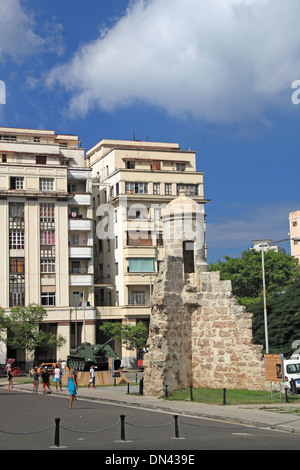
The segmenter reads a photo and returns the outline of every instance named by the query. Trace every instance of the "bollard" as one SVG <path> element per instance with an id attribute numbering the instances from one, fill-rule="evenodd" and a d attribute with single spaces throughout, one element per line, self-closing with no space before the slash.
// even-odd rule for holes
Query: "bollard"
<path id="1" fill-rule="evenodd" d="M 166 385 L 165 392 L 165 398 L 168 398 L 168 385 Z"/>
<path id="2" fill-rule="evenodd" d="M 127 386 L 127 394 L 131 393 L 130 392 L 130 384 L 128 381 Z"/>
<path id="3" fill-rule="evenodd" d="M 121 421 L 121 440 L 124 441 L 125 441 L 125 415 L 120 415 Z"/>
<path id="4" fill-rule="evenodd" d="M 178 422 L 178 415 L 174 415 L 173 418 L 174 416 L 175 424 L 175 438 L 179 438 Z"/>
<path id="5" fill-rule="evenodd" d="M 143 377 L 140 381 L 139 390 L 139 394 L 142 395 L 143 395 Z"/>
<path id="6" fill-rule="evenodd" d="M 192 402 L 193 400 L 193 389 L 194 388 L 190 387 L 190 398 Z"/>
<path id="7" fill-rule="evenodd" d="M 59 428 L 60 418 L 56 418 L 55 421 L 55 438 L 54 445 L 57 447 L 59 447 Z"/>
<path id="8" fill-rule="evenodd" d="M 286 387 L 285 390 L 285 402 L 288 403 L 288 397 L 287 393 L 288 391 Z"/>
<path id="9" fill-rule="evenodd" d="M 226 405 L 226 388 L 223 388 L 223 405 Z"/>

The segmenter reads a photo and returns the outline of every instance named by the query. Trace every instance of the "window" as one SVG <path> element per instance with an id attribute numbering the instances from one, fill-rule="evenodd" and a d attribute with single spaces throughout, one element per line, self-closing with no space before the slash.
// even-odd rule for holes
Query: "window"
<path id="1" fill-rule="evenodd" d="M 15 224 L 20 224 L 24 222 L 24 203 L 10 202 L 9 205 L 9 222 Z"/>
<path id="2" fill-rule="evenodd" d="M 40 234 L 40 244 L 43 245 L 54 245 L 55 243 L 55 232 L 52 230 L 42 230 Z"/>
<path id="3" fill-rule="evenodd" d="M 139 232 L 135 231 L 128 231 L 127 234 L 127 245 L 130 246 L 152 246 L 151 232 L 149 231 L 143 231 Z"/>
<path id="4" fill-rule="evenodd" d="M 153 194 L 158 195 L 160 194 L 160 183 L 153 183 Z"/>
<path id="5" fill-rule="evenodd" d="M 25 304 L 25 289 L 24 274 L 10 274 L 9 287 L 9 306 L 12 307 Z"/>
<path id="6" fill-rule="evenodd" d="M 23 274 L 24 272 L 24 258 L 10 258 L 10 273 L 13 274 Z"/>
<path id="7" fill-rule="evenodd" d="M 129 302 L 130 305 L 144 305 L 146 304 L 145 297 L 145 291 L 143 290 L 132 290 Z"/>
<path id="8" fill-rule="evenodd" d="M 151 170 L 160 170 L 161 168 L 161 162 L 159 161 L 153 161 L 151 165 Z"/>
<path id="9" fill-rule="evenodd" d="M 79 274 L 81 272 L 81 268 L 80 261 L 72 261 L 71 266 L 71 273 L 74 274 Z"/>
<path id="10" fill-rule="evenodd" d="M 148 183 L 143 183 L 125 182 L 125 192 L 128 194 L 148 194 Z"/>
<path id="11" fill-rule="evenodd" d="M 16 190 L 20 190 L 24 189 L 24 178 L 22 177 L 10 177 L 10 189 Z"/>
<path id="12" fill-rule="evenodd" d="M 52 178 L 40 178 L 39 183 L 40 183 L 39 186 L 40 191 L 53 191 L 54 189 L 54 179 Z"/>
<path id="13" fill-rule="evenodd" d="M 68 192 L 71 193 L 75 193 L 76 191 L 76 184 L 70 184 L 72 183 L 68 184 Z"/>
<path id="14" fill-rule="evenodd" d="M 7 162 L 7 155 L 6 154 L 2 154 L 2 162 Z"/>
<path id="15" fill-rule="evenodd" d="M 40 156 L 41 155 L 37 155 L 36 158 L 36 164 L 43 164 L 43 165 L 47 163 L 47 157 L 42 155 Z"/>
<path id="16" fill-rule="evenodd" d="M 40 206 L 40 222 L 42 222 L 49 223 L 54 222 L 54 217 L 55 205 L 52 203 L 41 203 Z"/>
<path id="17" fill-rule="evenodd" d="M 154 259 L 150 258 L 129 258 L 128 263 L 128 272 L 154 272 Z"/>
<path id="18" fill-rule="evenodd" d="M 55 293 L 51 292 L 41 293 L 41 305 L 46 306 L 55 306 L 56 304 Z"/>
<path id="19" fill-rule="evenodd" d="M 179 171 L 185 171 L 186 165 L 185 163 L 176 163 L 176 170 Z"/>
<path id="20" fill-rule="evenodd" d="M 49 273 L 55 273 L 55 259 L 51 258 L 42 258 L 41 261 L 41 272 L 42 274 Z"/>
<path id="21" fill-rule="evenodd" d="M 185 190 L 185 194 L 188 196 L 198 196 L 198 185 L 196 184 L 177 184 L 177 194 L 178 196 L 181 189 Z"/>
<path id="22" fill-rule="evenodd" d="M 0 135 L 0 141 L 2 140 L 6 141 L 15 142 L 17 141 L 17 136 L 15 135 Z"/>
<path id="23" fill-rule="evenodd" d="M 135 161 L 126 161 L 126 168 L 129 169 L 135 169 Z"/>
<path id="24" fill-rule="evenodd" d="M 11 230 L 9 236 L 9 245 L 10 249 L 24 249 L 24 231 L 20 230 Z"/>
<path id="25" fill-rule="evenodd" d="M 72 234 L 71 237 L 71 241 L 70 241 L 72 246 L 79 246 L 80 244 L 80 239 L 79 234 Z"/>
<path id="26" fill-rule="evenodd" d="M 172 195 L 172 184 L 170 183 L 165 183 L 165 195 Z"/>

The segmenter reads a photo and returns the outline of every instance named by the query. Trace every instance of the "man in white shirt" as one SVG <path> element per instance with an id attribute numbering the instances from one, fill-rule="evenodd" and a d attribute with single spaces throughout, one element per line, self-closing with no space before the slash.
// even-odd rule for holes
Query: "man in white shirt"
<path id="1" fill-rule="evenodd" d="M 90 385 L 93 384 L 93 388 L 95 388 L 95 374 L 94 365 L 92 365 L 90 369 L 90 381 L 88 385 L 88 389 Z"/>

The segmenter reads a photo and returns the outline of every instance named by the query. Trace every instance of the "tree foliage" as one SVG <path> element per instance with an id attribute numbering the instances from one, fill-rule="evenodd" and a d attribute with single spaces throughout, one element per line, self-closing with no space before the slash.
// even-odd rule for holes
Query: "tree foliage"
<path id="1" fill-rule="evenodd" d="M 35 304 L 31 304 L 26 307 L 24 306 L 17 306 L 11 309 L 9 314 L 5 314 L 4 310 L 0 308 L 0 338 L 10 347 L 14 349 L 26 349 L 32 351 L 36 349 L 45 350 L 60 347 L 67 342 L 63 336 L 56 336 L 55 334 L 44 331 L 39 326 L 47 315 L 46 311 L 42 306 Z"/>
<path id="2" fill-rule="evenodd" d="M 252 249 L 242 252 L 241 257 L 236 258 L 225 256 L 223 261 L 219 260 L 209 266 L 211 271 L 220 271 L 220 278 L 223 280 L 231 280 L 233 293 L 236 296 L 239 303 L 249 308 L 258 301 L 263 299 L 262 253 Z M 266 292 L 267 299 L 274 294 L 282 292 L 290 286 L 296 281 L 300 279 L 300 271 L 298 262 L 295 258 L 282 252 L 277 252 L 270 250 L 264 253 Z"/>
<path id="3" fill-rule="evenodd" d="M 115 338 L 113 339 L 118 340 L 129 350 L 133 350 L 140 347 L 144 346 L 147 340 L 148 336 L 148 331 L 144 323 L 140 321 L 135 324 L 137 325 L 131 325 L 126 323 L 118 322 L 105 322 L 99 329 L 106 335 L 104 336 Z"/>
<path id="4" fill-rule="evenodd" d="M 268 326 L 269 348 L 269 353 L 281 353 L 288 357 L 295 351 L 293 344 L 300 343 L 300 281 L 297 281 L 292 287 L 288 288 L 285 292 L 274 294 L 267 303 L 267 320 Z M 253 334 L 255 343 L 265 345 L 265 333 L 263 309 L 263 301 L 259 301 L 252 307 L 253 319 Z"/>

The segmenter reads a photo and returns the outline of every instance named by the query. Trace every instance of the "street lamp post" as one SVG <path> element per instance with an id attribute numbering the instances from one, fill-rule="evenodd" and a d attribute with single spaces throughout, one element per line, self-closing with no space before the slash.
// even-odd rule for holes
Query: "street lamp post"
<path id="1" fill-rule="evenodd" d="M 272 245 L 276 245 L 276 244 L 281 242 L 293 240 L 294 241 L 300 241 L 300 237 L 295 237 L 291 238 L 288 238 L 280 240 L 273 242 L 269 242 L 268 240 L 268 243 L 259 245 L 261 247 L 262 257 L 262 267 L 263 287 L 263 291 L 264 313 L 264 318 L 265 336 L 266 350 L 266 354 L 270 353 L 269 352 L 268 328 L 267 317 L 266 293 L 265 271 L 264 254 L 264 248 L 267 247 L 266 252 Z"/>

